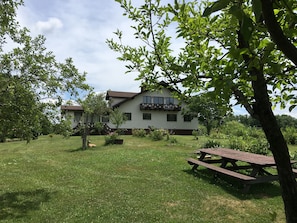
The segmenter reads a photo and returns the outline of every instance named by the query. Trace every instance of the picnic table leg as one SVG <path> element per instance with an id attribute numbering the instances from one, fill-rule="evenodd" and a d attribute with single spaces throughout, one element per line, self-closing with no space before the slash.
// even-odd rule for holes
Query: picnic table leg
<path id="1" fill-rule="evenodd" d="M 202 161 L 205 157 L 206 155 L 206 153 L 201 152 L 199 158 L 198 159 Z M 192 171 L 198 170 L 196 169 L 200 166 L 198 164 L 194 164 L 192 168 Z"/>
<path id="2" fill-rule="evenodd" d="M 199 158 L 197 158 L 201 161 L 205 158 L 206 154 L 207 153 L 201 152 Z"/>

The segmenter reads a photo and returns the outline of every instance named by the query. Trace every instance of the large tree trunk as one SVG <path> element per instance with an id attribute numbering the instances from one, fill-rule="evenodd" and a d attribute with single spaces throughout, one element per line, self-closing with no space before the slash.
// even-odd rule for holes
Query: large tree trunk
<path id="1" fill-rule="evenodd" d="M 258 117 L 270 146 L 272 152 L 277 165 L 279 179 L 286 217 L 287 223 L 297 223 L 297 184 L 291 166 L 289 152 L 287 144 L 278 125 L 277 121 L 273 113 L 271 106 L 263 73 L 258 70 L 252 73 L 257 77 L 253 84 L 254 94 L 256 103 L 254 109 L 255 113 Z"/>

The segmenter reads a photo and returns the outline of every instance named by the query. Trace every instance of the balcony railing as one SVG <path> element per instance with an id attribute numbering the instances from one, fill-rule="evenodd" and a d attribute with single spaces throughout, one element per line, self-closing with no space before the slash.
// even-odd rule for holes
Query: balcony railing
<path id="1" fill-rule="evenodd" d="M 181 110 L 181 106 L 174 104 L 161 104 L 145 103 L 141 103 L 140 106 L 140 110 L 153 110 L 170 111 L 179 111 Z"/>

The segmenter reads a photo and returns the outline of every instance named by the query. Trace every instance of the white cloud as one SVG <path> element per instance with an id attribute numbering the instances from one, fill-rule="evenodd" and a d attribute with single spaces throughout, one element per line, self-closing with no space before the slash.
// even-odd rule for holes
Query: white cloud
<path id="1" fill-rule="evenodd" d="M 60 19 L 51 17 L 46 21 L 39 21 L 36 23 L 36 27 L 37 29 L 40 33 L 45 34 L 50 33 L 54 31 L 62 28 L 63 26 L 63 24 Z"/>

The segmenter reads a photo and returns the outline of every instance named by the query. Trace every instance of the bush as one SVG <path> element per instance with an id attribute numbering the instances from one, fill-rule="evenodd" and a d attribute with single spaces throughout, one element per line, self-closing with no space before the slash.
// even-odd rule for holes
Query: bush
<path id="1" fill-rule="evenodd" d="M 208 140 L 203 146 L 203 148 L 216 148 L 221 146 L 220 142 L 213 140 Z"/>
<path id="2" fill-rule="evenodd" d="M 162 140 L 165 135 L 169 135 L 168 131 L 163 129 L 155 129 L 151 131 L 149 135 L 150 137 L 153 141 L 157 141 Z"/>
<path id="3" fill-rule="evenodd" d="M 259 154 L 267 155 L 269 150 L 269 144 L 266 139 L 257 139 L 259 140 L 254 140 L 250 141 L 250 143 L 247 149 L 247 153 L 248 152 Z"/>
<path id="4" fill-rule="evenodd" d="M 234 138 L 230 139 L 229 145 L 231 149 L 237 150 L 254 153 L 259 154 L 268 155 L 269 145 L 266 139 L 265 138 L 255 139 L 250 137 L 245 139 L 245 140 L 239 137 L 232 137 Z"/>
<path id="5" fill-rule="evenodd" d="M 227 135 L 230 135 L 240 137 L 246 137 L 244 136 L 248 135 L 247 127 L 241 123 L 240 123 L 236 121 L 228 121 L 230 122 L 226 122 L 221 128 L 221 132 Z"/>
<path id="6" fill-rule="evenodd" d="M 115 142 L 119 135 L 117 134 L 119 133 L 113 132 L 111 133 L 105 137 L 105 145 L 115 144 Z"/>
<path id="7" fill-rule="evenodd" d="M 241 138 L 237 137 L 232 137 L 234 138 L 231 138 L 229 142 L 229 146 L 230 148 L 235 150 L 246 151 L 248 146 L 247 147 L 247 143 Z"/>
<path id="8" fill-rule="evenodd" d="M 288 127 L 283 130 L 282 131 L 285 139 L 288 144 L 295 145 L 297 144 L 297 137 L 296 128 L 292 127 Z"/>
<path id="9" fill-rule="evenodd" d="M 147 133 L 146 134 L 146 130 L 142 129 L 132 129 L 132 135 L 136 137 L 145 137 Z"/>
<path id="10" fill-rule="evenodd" d="M 193 130 L 192 132 L 192 136 L 193 135 L 195 140 L 198 140 L 199 132 L 199 130 Z"/>

